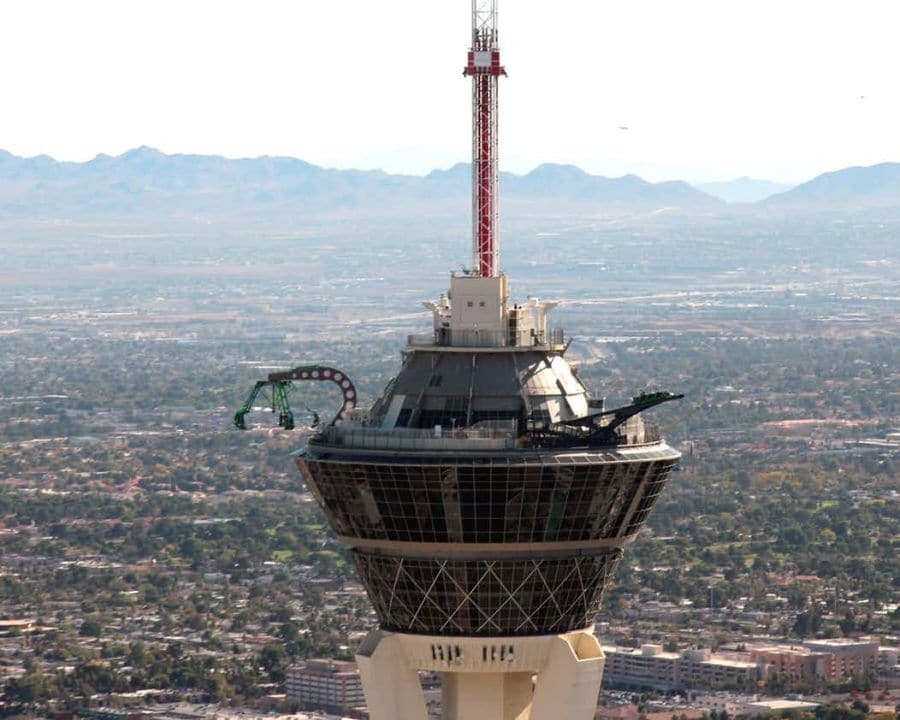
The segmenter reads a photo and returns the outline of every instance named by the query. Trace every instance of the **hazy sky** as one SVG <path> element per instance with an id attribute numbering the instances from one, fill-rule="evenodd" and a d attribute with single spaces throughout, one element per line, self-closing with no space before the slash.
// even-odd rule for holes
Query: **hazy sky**
<path id="1" fill-rule="evenodd" d="M 461 75 L 468 39 L 470 0 L 421 0 L 417 2 L 278 0 L 231 2 L 227 0 L 3 0 L 0 9 L 0 147 L 21 155 L 47 153 L 59 159 L 81 160 L 146 144 L 168 152 L 214 153 L 234 157 L 279 153 L 334 167 L 384 168 L 396 172 L 422 173 L 469 159 L 469 84 Z M 792 183 L 843 166 L 900 159 L 900 0 L 500 0 L 501 43 L 509 75 L 501 89 L 501 156 L 503 169 L 522 173 L 545 161 L 574 163 L 593 173 L 611 175 L 634 172 L 650 179 L 718 180 L 745 174 Z"/>

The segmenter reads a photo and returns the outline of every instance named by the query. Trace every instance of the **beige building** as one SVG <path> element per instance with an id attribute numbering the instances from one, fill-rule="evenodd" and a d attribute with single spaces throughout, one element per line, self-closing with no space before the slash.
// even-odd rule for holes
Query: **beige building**
<path id="1" fill-rule="evenodd" d="M 828 656 L 825 665 L 825 679 L 837 679 L 855 676 L 863 676 L 877 668 L 879 651 L 879 642 L 872 640 L 861 640 L 842 638 L 836 638 L 805 642 L 804 646 L 811 651 L 821 653 Z"/>
<path id="2" fill-rule="evenodd" d="M 305 709 L 312 710 L 340 711 L 365 705 L 360 675 L 355 662 L 316 659 L 308 661 L 305 665 L 290 668 L 287 672 L 285 690 L 288 698 L 300 702 Z"/>
<path id="3" fill-rule="evenodd" d="M 829 681 L 855 676 L 863 676 L 880 668 L 880 651 L 878 641 L 837 638 L 804 642 L 800 645 L 769 645 L 750 648 L 750 656 L 753 660 L 767 665 L 782 678 L 789 682 L 796 682 L 813 677 Z"/>
<path id="4" fill-rule="evenodd" d="M 765 667 L 758 662 L 739 660 L 713 653 L 707 649 L 687 650 L 680 653 L 665 652 L 660 645 L 645 644 L 639 649 L 603 647 L 606 658 L 605 683 L 611 687 L 651 688 L 665 691 L 693 688 L 754 688 L 766 675 Z"/>
<path id="5" fill-rule="evenodd" d="M 800 712 L 814 712 L 818 705 L 817 703 L 794 700 L 775 699 L 773 700 L 761 700 L 746 704 L 743 708 L 740 714 L 752 717 L 764 713 L 784 713 L 789 711 Z"/>
<path id="6" fill-rule="evenodd" d="M 0 637 L 5 636 L 19 634 L 26 634 L 34 632 L 37 628 L 36 619 L 8 619 L 6 620 L 0 620 Z"/>
<path id="7" fill-rule="evenodd" d="M 827 654 L 814 652 L 804 647 L 788 645 L 772 645 L 750 649 L 750 656 L 754 661 L 765 663 L 771 670 L 788 683 L 795 683 L 810 677 L 824 677 L 828 660 Z"/>
<path id="8" fill-rule="evenodd" d="M 595 714 L 595 720 L 670 720 L 677 715 L 679 719 L 692 720 L 702 720 L 706 711 L 693 709 L 681 709 L 644 713 L 634 704 L 613 706 L 599 706 Z"/>
<path id="9" fill-rule="evenodd" d="M 604 684 L 611 687 L 646 687 L 663 690 L 673 690 L 679 688 L 679 679 L 678 664 L 680 657 L 679 653 L 664 652 L 660 645 L 642 645 L 639 650 L 606 646 L 602 647 L 606 658 Z"/>

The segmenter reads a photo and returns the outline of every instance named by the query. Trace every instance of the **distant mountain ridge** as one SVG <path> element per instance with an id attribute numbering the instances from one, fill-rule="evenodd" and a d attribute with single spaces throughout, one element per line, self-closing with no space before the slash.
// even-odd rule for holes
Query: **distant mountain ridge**
<path id="1" fill-rule="evenodd" d="M 798 209 L 837 210 L 857 211 L 881 208 L 900 208 L 900 163 L 888 162 L 866 167 L 851 167 L 823 174 L 788 191 L 767 198 L 762 204 L 768 210 L 794 211 Z"/>
<path id="2" fill-rule="evenodd" d="M 0 216 L 84 217 L 94 215 L 175 215 L 228 217 L 233 215 L 324 216 L 334 215 L 398 217 L 425 211 L 441 216 L 469 210 L 471 170 L 465 163 L 424 176 L 391 175 L 382 171 L 340 170 L 323 168 L 298 159 L 266 156 L 252 159 L 228 159 L 218 156 L 167 154 L 144 146 L 117 156 L 99 155 L 86 163 L 58 162 L 47 156 L 22 158 L 0 150 Z M 682 182 L 651 183 L 633 175 L 613 179 L 590 175 L 575 166 L 546 164 L 525 175 L 501 174 L 504 211 L 515 215 L 552 214 L 625 214 L 667 211 L 692 213 L 716 210 L 724 203 Z"/>
<path id="3" fill-rule="evenodd" d="M 166 154 L 146 146 L 115 156 L 102 154 L 87 162 L 59 162 L 45 155 L 25 159 L 0 149 L 0 218 L 50 219 L 111 218 L 219 220 L 268 218 L 293 222 L 311 218 L 361 218 L 458 217 L 470 211 L 471 166 L 462 164 L 420 176 L 389 174 L 380 170 L 341 170 L 325 168 L 295 158 L 266 156 L 240 160 L 208 155 Z M 727 205 L 724 199 L 680 181 L 650 183 L 635 175 L 612 178 L 591 175 L 573 165 L 544 164 L 524 175 L 501 173 L 501 192 L 504 217 L 617 217 L 667 214 L 684 215 L 717 215 L 753 212 L 798 213 L 900 207 L 900 163 L 886 163 L 866 168 L 850 168 L 822 175 L 789 191 L 777 193 L 755 204 Z M 761 192 L 765 182 L 742 178 L 727 184 L 734 190 Z"/>
<path id="4" fill-rule="evenodd" d="M 700 190 L 729 203 L 755 203 L 775 194 L 790 190 L 791 186 L 770 181 L 751 178 L 744 176 L 728 181 L 706 183 L 694 185 Z"/>

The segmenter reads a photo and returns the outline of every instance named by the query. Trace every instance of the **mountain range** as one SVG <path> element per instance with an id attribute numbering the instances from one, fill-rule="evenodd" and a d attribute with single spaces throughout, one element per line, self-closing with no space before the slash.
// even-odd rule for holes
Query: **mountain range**
<path id="1" fill-rule="evenodd" d="M 719 198 L 729 203 L 755 203 L 772 195 L 790 190 L 791 186 L 764 180 L 756 179 L 744 176 L 730 181 L 705 183 L 695 186 L 702 191 Z"/>
<path id="2" fill-rule="evenodd" d="M 25 159 L 0 150 L 0 218 L 101 218 L 118 217 L 215 220 L 264 218 L 297 221 L 308 218 L 401 218 L 425 214 L 432 217 L 447 217 L 469 212 L 470 166 L 462 164 L 421 177 L 373 171 L 327 169 L 293 158 L 269 156 L 250 159 L 228 159 L 218 156 L 167 154 L 143 146 L 117 156 L 99 155 L 86 163 L 59 162 L 45 155 Z M 850 168 L 822 175 L 793 189 L 747 178 L 698 188 L 681 181 L 650 183 L 634 175 L 612 178 L 591 175 L 572 165 L 545 164 L 524 175 L 501 174 L 503 213 L 508 217 L 608 217 L 656 214 L 715 215 L 737 212 L 794 213 L 900 207 L 900 163 L 887 163 L 867 168 Z M 725 199 L 745 204 L 730 206 Z M 747 197 L 758 198 L 748 205 Z"/>
<path id="3" fill-rule="evenodd" d="M 852 167 L 820 175 L 810 181 L 785 192 L 773 195 L 762 201 L 761 205 L 768 211 L 850 210 L 857 211 L 872 209 L 900 208 L 900 163 L 883 163 L 866 167 Z"/>

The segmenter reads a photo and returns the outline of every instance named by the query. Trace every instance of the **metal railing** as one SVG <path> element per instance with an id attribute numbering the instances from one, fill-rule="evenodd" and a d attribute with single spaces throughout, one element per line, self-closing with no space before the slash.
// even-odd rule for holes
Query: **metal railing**
<path id="1" fill-rule="evenodd" d="M 433 428 L 402 428 L 384 429 L 376 427 L 347 424 L 327 427 L 317 437 L 317 441 L 324 444 L 363 449 L 383 449 L 387 450 L 406 449 L 414 450 L 423 449 L 502 449 L 516 447 L 516 430 L 515 421 L 490 421 L 477 426 L 457 429 L 448 429 L 437 426 Z"/>
<path id="2" fill-rule="evenodd" d="M 407 336 L 407 345 L 414 347 L 470 347 L 477 348 L 514 347 L 557 348 L 565 345 L 565 334 L 563 328 L 553 328 L 547 333 L 540 331 L 493 331 L 473 329 L 461 330 L 452 330 L 448 328 L 428 334 L 413 334 Z"/>
<path id="3" fill-rule="evenodd" d="M 605 434 L 603 428 L 593 429 L 583 426 L 567 425 L 563 423 L 549 426 L 543 425 L 528 429 L 529 447 L 558 448 L 579 447 L 585 444 L 595 447 L 633 447 L 658 443 L 662 438 L 658 427 L 654 424 L 645 422 L 637 428 L 632 424 L 619 426 Z"/>
<path id="4" fill-rule="evenodd" d="M 439 426 L 432 428 L 395 428 L 387 429 L 353 423 L 327 427 L 315 437 L 315 442 L 325 445 L 359 449 L 384 450 L 457 450 L 461 451 L 509 449 L 522 447 L 514 420 L 486 421 L 473 427 L 450 429 Z M 573 427 L 557 426 L 552 436 L 542 434 L 540 430 L 527 432 L 534 444 L 526 443 L 524 447 L 577 447 L 590 442 L 590 433 Z M 620 426 L 613 431 L 610 444 L 614 446 L 637 446 L 661 442 L 660 430 L 654 423 L 645 423 L 639 432 L 628 432 L 625 426 Z"/>

